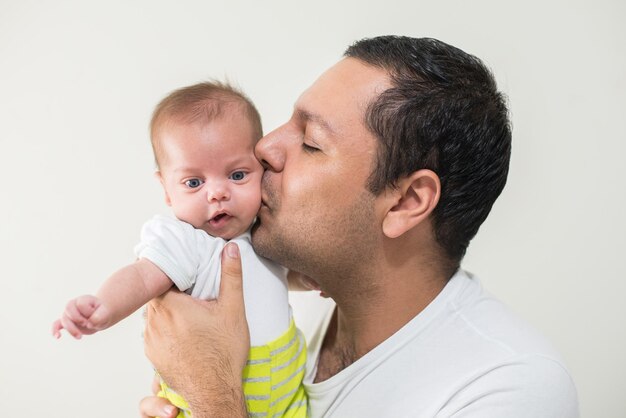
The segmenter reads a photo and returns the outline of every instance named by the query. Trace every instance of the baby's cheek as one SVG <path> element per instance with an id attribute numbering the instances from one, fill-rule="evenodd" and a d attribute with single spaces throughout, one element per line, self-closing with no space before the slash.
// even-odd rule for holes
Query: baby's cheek
<path id="1" fill-rule="evenodd" d="M 199 218 L 198 213 L 185 207 L 174 207 L 173 210 L 175 217 L 180 220 L 190 224 L 196 228 L 202 227 L 203 222 L 198 219 Z"/>
<path id="2" fill-rule="evenodd" d="M 261 201 L 261 193 L 260 188 L 249 188 L 246 194 L 243 198 L 242 203 L 245 207 L 243 209 L 246 215 L 250 222 L 255 218 L 258 211 L 260 207 Z"/>

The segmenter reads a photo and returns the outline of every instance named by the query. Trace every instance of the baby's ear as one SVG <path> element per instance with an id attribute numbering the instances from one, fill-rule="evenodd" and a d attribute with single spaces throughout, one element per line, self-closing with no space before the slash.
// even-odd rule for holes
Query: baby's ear
<path id="1" fill-rule="evenodd" d="M 165 203 L 169 206 L 171 206 L 171 201 L 162 175 L 160 171 L 156 170 L 158 171 L 155 171 L 154 175 L 162 185 L 164 192 L 165 199 Z"/>

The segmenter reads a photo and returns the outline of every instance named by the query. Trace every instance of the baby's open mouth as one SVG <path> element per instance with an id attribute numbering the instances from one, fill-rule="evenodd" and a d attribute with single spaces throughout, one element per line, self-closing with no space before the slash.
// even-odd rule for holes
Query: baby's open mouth
<path id="1" fill-rule="evenodd" d="M 227 224 L 228 222 L 232 217 L 232 216 L 227 213 L 219 213 L 209 220 L 209 224 L 213 227 L 216 228 L 220 228 Z"/>
<path id="2" fill-rule="evenodd" d="M 222 213 L 215 216 L 215 217 L 211 219 L 211 221 L 216 222 L 217 222 L 221 219 L 229 215 L 225 214 L 227 213 Z"/>

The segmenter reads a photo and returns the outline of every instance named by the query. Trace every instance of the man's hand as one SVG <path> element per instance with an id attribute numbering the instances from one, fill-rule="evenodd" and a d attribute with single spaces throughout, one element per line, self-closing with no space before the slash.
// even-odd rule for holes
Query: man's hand
<path id="1" fill-rule="evenodd" d="M 139 406 L 141 418 L 153 418 L 157 417 L 162 418 L 175 418 L 179 412 L 177 408 L 172 405 L 167 399 L 158 397 L 156 395 L 160 389 L 160 380 L 159 376 L 155 374 L 155 376 L 153 380 L 152 389 L 153 396 L 149 396 L 142 399 Z"/>
<path id="2" fill-rule="evenodd" d="M 240 254 L 237 245 L 231 243 L 226 245 L 222 255 L 222 272 L 219 299 L 210 301 L 200 301 L 180 292 L 171 290 L 150 302 L 146 310 L 146 325 L 144 336 L 146 354 L 158 372 L 170 387 L 186 399 L 195 418 L 202 418 L 211 416 L 248 417 L 242 390 L 242 374 L 249 352 L 249 332 L 244 310 Z"/>

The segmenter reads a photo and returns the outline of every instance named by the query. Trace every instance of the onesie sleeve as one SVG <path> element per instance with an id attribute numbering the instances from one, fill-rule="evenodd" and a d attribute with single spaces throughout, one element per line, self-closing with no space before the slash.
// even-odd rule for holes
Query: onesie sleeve
<path id="1" fill-rule="evenodd" d="M 197 279 L 201 259 L 209 249 L 206 245 L 211 243 L 206 240 L 207 233 L 197 230 L 191 225 L 179 220 L 163 216 L 157 215 L 142 226 L 140 242 L 134 249 L 137 257 L 148 259 L 163 271 L 181 291 L 186 291 L 194 285 Z M 203 241 L 201 246 L 199 240 Z"/>

